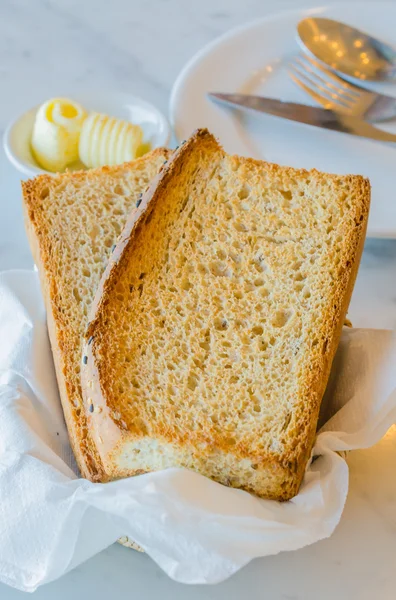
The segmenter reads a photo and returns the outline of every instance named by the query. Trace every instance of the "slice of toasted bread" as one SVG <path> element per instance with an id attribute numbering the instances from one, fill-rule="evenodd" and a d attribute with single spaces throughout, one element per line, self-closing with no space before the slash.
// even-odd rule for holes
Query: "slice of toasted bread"
<path id="1" fill-rule="evenodd" d="M 87 429 L 85 413 L 82 407 L 82 396 L 80 382 L 80 361 L 83 335 L 87 322 L 88 311 L 112 248 L 124 226 L 128 215 L 136 206 L 137 200 L 169 154 L 168 150 L 158 149 L 138 160 L 119 166 L 52 176 L 43 175 L 22 184 L 26 228 L 35 262 L 39 271 L 46 306 L 49 332 L 62 404 L 73 450 L 82 475 L 93 480 L 106 480 L 99 455 Z"/>
<path id="2" fill-rule="evenodd" d="M 142 205 L 128 222 L 104 274 L 92 307 L 82 367 L 84 401 L 90 430 L 108 478 L 121 477 L 171 467 L 187 467 L 227 485 L 241 488 L 267 498 L 287 500 L 297 493 L 313 445 L 319 409 L 353 287 L 364 240 L 370 200 L 370 182 L 359 176 L 338 176 L 287 168 L 226 154 L 207 130 L 199 130 L 177 151 L 144 195 Z"/>

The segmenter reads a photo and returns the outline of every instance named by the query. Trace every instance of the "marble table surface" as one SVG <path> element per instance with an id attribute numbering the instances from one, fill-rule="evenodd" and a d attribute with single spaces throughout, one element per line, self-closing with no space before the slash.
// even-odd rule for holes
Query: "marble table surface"
<path id="1" fill-rule="evenodd" d="M 166 112 L 172 83 L 185 62 L 203 45 L 224 31 L 245 21 L 284 9 L 321 4 L 316 0 L 277 0 L 201 0 L 195 3 L 184 0 L 114 0 L 104 3 L 93 0 L 0 0 L 0 135 L 10 119 L 59 86 L 63 90 L 80 84 L 100 90 L 106 85 L 142 96 Z M 353 452 L 348 459 L 350 470 L 350 492 L 341 522 L 332 537 L 300 551 L 254 561 L 227 582 L 214 586 L 202 587 L 177 584 L 168 579 L 147 556 L 114 545 L 61 579 L 38 590 L 35 595 L 38 600 L 122 597 L 128 594 L 144 599 L 159 598 L 177 600 L 231 600 L 244 597 L 277 600 L 348 600 L 395 599 L 396 590 L 396 426 L 372 449 Z M 396 240 L 367 240 L 349 315 L 356 327 L 391 328 L 396 327 Z M 0 150 L 0 270 L 32 266 L 32 260 L 23 229 L 20 195 L 20 177 Z M 7 600 L 22 599 L 23 594 L 0 584 L 0 599 Z"/>

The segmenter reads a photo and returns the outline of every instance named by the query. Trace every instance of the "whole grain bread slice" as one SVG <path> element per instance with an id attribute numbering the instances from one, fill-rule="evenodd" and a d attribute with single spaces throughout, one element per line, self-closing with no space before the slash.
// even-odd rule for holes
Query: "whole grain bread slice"
<path id="1" fill-rule="evenodd" d="M 314 441 L 319 409 L 354 284 L 364 240 L 370 200 L 370 183 L 361 176 L 340 176 L 289 168 L 226 154 L 209 132 L 200 129 L 176 152 L 151 185 L 138 211 L 131 216 L 103 275 L 92 309 L 83 356 L 82 383 L 88 426 L 107 477 L 116 478 L 172 467 L 187 467 L 220 482 L 269 498 L 286 501 L 297 493 Z"/>
<path id="2" fill-rule="evenodd" d="M 22 184 L 25 224 L 31 248 L 39 273 L 47 311 L 48 327 L 64 414 L 73 450 L 82 475 L 94 481 L 107 479 L 99 454 L 87 428 L 85 413 L 82 407 L 82 395 L 80 383 L 80 361 L 83 336 L 87 322 L 88 311 L 109 256 L 130 212 L 136 209 L 140 196 L 169 154 L 166 149 L 157 149 L 140 159 L 120 166 L 48 176 L 43 175 Z"/>

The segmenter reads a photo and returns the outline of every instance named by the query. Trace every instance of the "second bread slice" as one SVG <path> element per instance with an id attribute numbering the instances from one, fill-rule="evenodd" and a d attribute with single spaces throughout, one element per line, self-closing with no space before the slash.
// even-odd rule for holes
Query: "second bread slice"
<path id="1" fill-rule="evenodd" d="M 25 223 L 34 259 L 38 268 L 46 307 L 49 333 L 63 409 L 72 447 L 82 475 L 94 481 L 107 479 L 99 455 L 89 433 L 82 403 L 82 394 L 80 384 L 80 361 L 83 335 L 87 324 L 89 310 L 102 274 L 117 238 L 124 226 L 130 212 L 136 209 L 136 203 L 169 154 L 166 149 L 157 149 L 143 157 L 132 162 L 112 167 L 53 175 L 41 175 L 23 184 Z"/>

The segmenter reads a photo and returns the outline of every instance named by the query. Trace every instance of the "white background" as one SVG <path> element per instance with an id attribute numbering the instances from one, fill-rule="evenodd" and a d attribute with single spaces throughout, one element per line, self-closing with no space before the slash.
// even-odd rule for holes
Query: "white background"
<path id="1" fill-rule="evenodd" d="M 47 96 L 80 85 L 99 90 L 109 87 L 142 96 L 166 112 L 171 86 L 181 67 L 200 47 L 228 29 L 249 20 L 286 9 L 318 6 L 319 1 L 233 0 L 108 0 L 0 0 L 0 134 L 12 117 Z M 254 561 L 228 582 L 212 587 L 187 587 L 170 581 L 148 557 L 115 545 L 60 580 L 41 588 L 35 595 L 36 600 L 103 599 L 130 596 L 145 600 L 160 598 L 166 600 L 233 600 L 238 598 L 281 600 L 348 600 L 395 599 L 396 590 L 396 476 L 396 427 L 375 448 L 350 454 L 350 493 L 342 520 L 333 537 L 301 551 Z M 396 324 L 396 241 L 368 240 L 349 314 L 354 326 L 393 328 Z M 0 151 L 0 269 L 31 266 L 32 260 L 24 234 L 20 200 L 19 175 Z M 0 585 L 0 600 L 21 599 L 23 594 Z M 364 2 L 355 2 L 357 11 L 364 10 Z"/>

